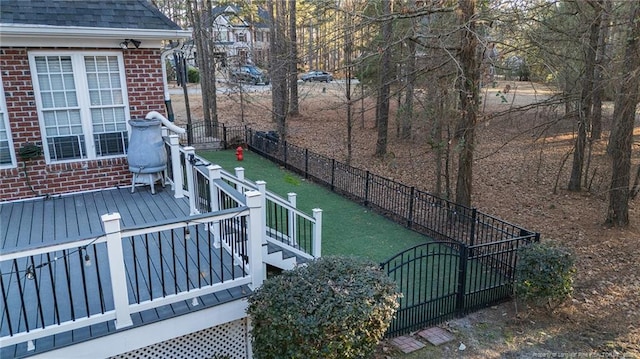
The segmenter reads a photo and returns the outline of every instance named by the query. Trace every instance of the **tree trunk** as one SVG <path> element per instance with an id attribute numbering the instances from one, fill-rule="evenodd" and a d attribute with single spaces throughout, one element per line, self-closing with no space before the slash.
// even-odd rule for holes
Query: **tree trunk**
<path id="1" fill-rule="evenodd" d="M 593 106 L 591 136 L 591 140 L 597 140 L 601 138 L 602 130 L 602 98 L 604 90 L 604 82 L 603 77 L 604 67 L 606 63 L 606 49 L 607 39 L 609 35 L 609 13 L 611 10 L 611 0 L 600 0 L 599 3 L 603 8 L 601 13 L 600 22 L 600 31 L 596 56 L 594 72 Z"/>
<path id="2" fill-rule="evenodd" d="M 615 124 L 611 134 L 608 148 L 612 163 L 612 175 L 609 196 L 609 206 L 606 222 L 612 226 L 625 227 L 629 225 L 629 211 L 631 159 L 634 121 L 636 107 L 640 98 L 638 84 L 640 80 L 640 75 L 638 71 L 640 67 L 640 20 L 640 2 L 629 2 L 631 7 L 629 24 L 630 28 L 627 33 L 625 55 L 620 78 L 622 82 L 616 96 L 614 112 Z"/>
<path id="3" fill-rule="evenodd" d="M 353 117 L 353 108 L 351 92 L 352 90 L 352 51 L 352 29 L 351 16 L 349 12 L 344 11 L 345 21 L 344 59 L 346 64 L 345 69 L 345 82 L 346 84 L 345 93 L 347 104 L 347 137 L 346 141 L 347 145 L 347 154 L 346 163 L 350 166 L 352 159 L 352 139 Z"/>
<path id="4" fill-rule="evenodd" d="M 289 62 L 289 114 L 294 115 L 299 115 L 298 87 L 297 80 L 297 65 L 298 61 L 297 38 L 296 13 L 296 1 L 288 1 L 289 9 L 289 41 L 290 45 Z"/>
<path id="5" fill-rule="evenodd" d="M 197 0 L 187 1 L 187 9 L 190 20 L 194 27 L 195 39 L 197 54 L 198 65 L 200 70 L 200 84 L 202 91 L 202 97 L 203 113 L 206 135 L 212 137 L 213 127 L 218 124 L 217 113 L 217 103 L 215 83 L 215 60 L 213 56 L 211 29 L 211 23 L 210 12 L 206 10 L 211 8 L 210 0 L 208 0 L 204 3 Z M 187 70 L 184 75 L 188 74 Z"/>
<path id="6" fill-rule="evenodd" d="M 587 134 L 591 120 L 591 109 L 593 101 L 594 72 L 599 32 L 601 6 L 595 15 L 591 20 L 591 25 L 589 29 L 589 40 L 584 47 L 584 61 L 585 67 L 581 83 L 581 87 L 580 104 L 578 120 L 578 131 L 576 141 L 574 147 L 574 155 L 571 175 L 568 187 L 569 191 L 580 191 L 582 183 Z"/>
<path id="7" fill-rule="evenodd" d="M 288 70 L 286 58 L 288 54 L 282 21 L 284 17 L 284 8 L 287 2 L 283 0 L 276 0 L 274 5 L 274 0 L 268 0 L 267 4 L 270 10 L 270 17 L 271 55 L 270 67 L 272 90 L 272 119 L 276 124 L 276 128 L 283 143 L 286 139 L 287 86 L 287 74 Z"/>
<path id="8" fill-rule="evenodd" d="M 392 22 L 390 18 L 391 7 L 390 0 L 383 0 L 384 13 L 387 18 L 383 23 L 381 27 L 381 31 L 382 43 L 384 47 L 383 52 L 381 56 L 379 86 L 376 116 L 376 121 L 378 129 L 376 148 L 375 155 L 382 158 L 386 153 L 387 149 L 390 94 L 390 83 L 392 79 L 391 64 L 391 49 L 390 45 L 392 33 Z"/>
<path id="9" fill-rule="evenodd" d="M 458 169 L 456 187 L 456 203 L 471 207 L 474 144 L 477 110 L 478 106 L 479 64 L 477 51 L 478 45 L 475 22 L 476 0 L 459 0 L 461 23 L 463 25 L 461 46 L 459 60 L 462 71 L 457 82 L 459 89 L 461 116 L 457 127 L 456 136 L 459 142 Z"/>
<path id="10" fill-rule="evenodd" d="M 411 135 L 412 124 L 414 115 L 414 89 L 416 78 L 416 43 L 411 39 L 409 39 L 408 44 L 409 52 L 406 65 L 406 81 L 405 100 L 402 113 L 402 118 L 400 119 L 401 127 L 400 138 L 405 139 L 409 139 Z"/>

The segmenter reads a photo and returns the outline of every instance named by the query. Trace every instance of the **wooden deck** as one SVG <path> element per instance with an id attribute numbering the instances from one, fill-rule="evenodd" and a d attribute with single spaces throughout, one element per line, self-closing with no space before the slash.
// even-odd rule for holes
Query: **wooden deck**
<path id="1" fill-rule="evenodd" d="M 5 337 L 77 320 L 87 320 L 90 325 L 35 340 L 35 350 L 27 351 L 26 343 L 4 346 L 0 349 L 0 358 L 15 358 L 24 357 L 132 328 L 132 326 L 116 329 L 113 321 L 114 301 L 106 242 L 97 242 L 84 246 L 0 262 L 3 310 L 0 322 L 0 334 Z M 139 308 L 132 313 L 133 328 L 232 301 L 249 295 L 251 291 L 246 284 L 233 285 L 233 279 L 245 277 L 247 270 L 239 259 L 246 253 L 230 253 L 214 243 L 209 224 L 193 224 L 124 238 L 122 243 L 126 276 L 126 288 L 130 304 Z M 190 216 L 188 199 L 175 197 L 168 189 L 156 188 L 156 195 L 147 186 L 137 188 L 133 194 L 129 187 L 0 204 L 0 233 L 2 254 L 17 253 L 57 244 L 66 244 L 106 235 L 101 215 L 118 212 L 123 230 L 147 228 L 181 221 L 187 223 L 195 217 Z M 203 287 L 214 288 L 193 300 L 181 300 L 158 306 L 152 307 L 147 304 L 155 300 L 162 303 L 166 298 Z M 92 324 L 90 319 L 103 316 L 108 321 Z M 237 241 L 242 241 L 246 233 L 238 233 Z M 86 266 L 86 255 L 92 263 Z M 228 219 L 233 222 L 242 218 Z"/>
<path id="2" fill-rule="evenodd" d="M 189 204 L 187 198 L 174 198 L 173 193 L 167 188 L 157 188 L 156 195 L 152 194 L 148 186 L 136 188 L 135 192 L 131 193 L 130 187 L 81 193 L 0 204 L 0 238 L 2 238 L 1 249 L 4 253 L 18 251 L 39 246 L 93 237 L 104 234 L 100 215 L 116 212 L 120 214 L 123 228 L 147 225 L 151 223 L 180 218 L 189 217 Z"/>

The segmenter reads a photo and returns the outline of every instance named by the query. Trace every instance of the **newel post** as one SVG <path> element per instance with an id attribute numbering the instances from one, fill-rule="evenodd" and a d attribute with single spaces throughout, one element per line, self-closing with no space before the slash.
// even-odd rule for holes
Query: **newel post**
<path id="1" fill-rule="evenodd" d="M 252 282 L 251 286 L 254 290 L 261 286 L 265 278 L 265 270 L 266 264 L 263 263 L 262 256 L 262 238 L 264 237 L 263 206 L 263 200 L 264 194 L 257 191 L 248 191 L 246 194 L 246 202 L 249 209 L 248 232 L 249 238 L 248 242 L 249 266 L 251 274 Z"/>
<path id="2" fill-rule="evenodd" d="M 313 216 L 315 220 L 315 225 L 313 231 L 313 244 L 312 255 L 316 258 L 321 257 L 321 249 L 322 227 L 322 209 L 315 208 L 311 211 L 313 212 Z"/>
<path id="3" fill-rule="evenodd" d="M 297 235 L 296 214 L 294 210 L 288 210 L 288 232 L 289 244 L 293 246 L 297 246 Z M 292 192 L 291 192 L 287 194 L 288 196 L 288 201 L 291 206 L 295 209 L 297 206 L 297 194 Z"/>
<path id="4" fill-rule="evenodd" d="M 244 193 L 245 172 L 245 169 L 242 167 L 236 167 L 234 168 L 235 172 L 235 175 L 239 183 L 238 185 L 237 192 Z"/>
<path id="5" fill-rule="evenodd" d="M 172 181 L 174 193 L 174 198 L 184 198 L 183 186 L 183 182 L 182 167 L 180 161 L 179 136 L 174 134 L 169 135 L 169 139 L 170 151 L 171 163 Z"/>
<path id="6" fill-rule="evenodd" d="M 267 222 L 266 219 L 267 208 L 266 203 L 266 182 L 261 180 L 259 180 L 255 182 L 255 183 L 258 188 L 258 190 L 262 195 L 261 199 L 262 213 L 262 221 L 265 231 L 266 231 Z M 265 235 L 263 243 L 266 244 L 266 237 Z"/>
<path id="7" fill-rule="evenodd" d="M 195 163 L 195 148 L 190 146 L 184 148 L 186 159 L 185 163 L 188 194 L 190 207 L 190 214 L 192 215 L 198 213 L 196 206 L 196 194 L 194 180 L 194 174 L 193 163 Z"/>
<path id="8" fill-rule="evenodd" d="M 219 190 L 214 180 L 221 178 L 221 173 L 222 167 L 218 165 L 207 165 L 209 181 L 210 205 L 210 209 L 213 213 L 220 210 L 220 201 Z M 215 221 L 210 229 L 214 236 L 214 248 L 220 248 L 220 242 L 221 238 L 220 229 L 220 221 Z"/>
<path id="9" fill-rule="evenodd" d="M 106 236 L 110 275 L 112 287 L 112 291 L 116 316 L 115 325 L 116 329 L 127 327 L 133 325 L 131 317 L 127 287 L 127 280 L 126 276 L 122 242 L 120 231 L 120 221 L 121 217 L 119 213 L 109 213 L 101 216 Z"/>

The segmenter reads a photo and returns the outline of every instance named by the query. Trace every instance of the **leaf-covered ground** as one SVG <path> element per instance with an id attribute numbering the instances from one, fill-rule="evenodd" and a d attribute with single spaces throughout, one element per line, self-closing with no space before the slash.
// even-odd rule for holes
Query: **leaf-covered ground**
<path id="1" fill-rule="evenodd" d="M 525 112 L 510 112 L 506 110 L 551 98 L 553 92 L 541 85 L 512 81 L 510 92 L 503 94 L 505 82 L 499 82 L 496 87 L 483 89 L 473 173 L 473 203 L 479 210 L 541 233 L 542 240 L 555 242 L 569 248 L 576 255 L 577 273 L 573 298 L 553 314 L 512 301 L 442 324 L 457 337 L 456 341 L 436 348 L 430 347 L 409 355 L 403 355 L 385 342 L 380 349 L 380 358 L 430 358 L 434 357 L 501 358 L 558 357 L 640 357 L 640 197 L 631 202 L 631 227 L 626 229 L 607 228 L 604 224 L 608 204 L 607 191 L 611 174 L 605 153 L 606 137 L 593 143 L 583 192 L 566 191 L 570 173 L 575 125 L 573 120 L 562 117 L 563 107 L 535 106 Z M 375 100 L 353 101 L 352 165 L 428 191 L 435 191 L 435 160 L 429 137 L 432 119 L 424 117 L 413 121 L 413 138 L 406 140 L 397 139 L 395 115 L 390 116 L 388 154 L 383 159 L 374 156 L 377 134 L 375 127 Z M 347 109 L 343 83 L 300 84 L 300 115 L 288 119 L 288 141 L 342 161 L 347 157 Z M 241 100 L 238 93 L 219 94 L 219 120 L 227 124 L 243 124 L 259 130 L 275 130 L 270 113 L 270 92 L 266 88 L 248 87 Z M 634 136 L 633 170 L 640 164 L 640 120 L 636 120 Z M 184 98 L 178 90 L 172 98 L 178 122 L 185 122 Z M 203 118 L 199 95 L 191 93 L 189 98 L 194 121 Z M 605 129 L 610 125 L 611 105 L 608 106 Z M 455 142 L 449 146 L 455 158 Z M 460 343 L 465 343 L 465 351 L 459 351 Z M 455 189 L 455 178 L 451 178 L 451 187 Z M 354 98 L 361 96 L 357 88 Z M 397 100 L 392 99 L 392 110 Z M 455 169 L 455 160 L 449 165 Z"/>

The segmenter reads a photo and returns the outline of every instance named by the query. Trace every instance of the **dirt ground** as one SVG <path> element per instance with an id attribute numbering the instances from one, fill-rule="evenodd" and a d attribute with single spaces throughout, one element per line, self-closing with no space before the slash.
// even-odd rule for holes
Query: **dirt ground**
<path id="1" fill-rule="evenodd" d="M 543 357 L 596 358 L 640 358 L 640 198 L 631 202 L 631 227 L 626 229 L 607 228 L 604 224 L 608 203 L 607 193 L 610 171 L 605 151 L 607 137 L 593 142 L 585 192 L 566 191 L 572 160 L 571 152 L 575 128 L 573 121 L 561 118 L 562 108 L 538 107 L 526 112 L 498 115 L 508 109 L 548 98 L 554 92 L 542 85 L 510 81 L 510 91 L 503 93 L 506 82 L 499 82 L 496 87 L 483 89 L 473 176 L 473 205 L 482 211 L 540 233 L 543 241 L 551 241 L 569 248 L 576 257 L 577 270 L 573 298 L 553 313 L 512 301 L 440 325 L 456 335 L 456 341 L 436 347 L 431 346 L 409 355 L 401 354 L 387 342 L 381 344 L 379 358 L 539 358 Z M 428 191 L 434 191 L 434 156 L 428 140 L 430 128 L 428 119 L 417 119 L 414 124 L 414 138 L 400 141 L 396 136 L 395 114 L 390 120 L 388 154 L 382 159 L 373 156 L 378 131 L 374 128 L 375 100 L 369 99 L 353 105 L 353 165 Z M 300 84 L 300 115 L 288 119 L 288 141 L 342 161 L 346 159 L 346 103 L 343 83 Z M 244 124 L 258 130 L 274 130 L 270 112 L 270 92 L 264 88 L 250 87 L 242 95 L 243 111 L 238 92 L 218 95 L 219 120 L 227 125 Z M 171 95 L 177 122 L 186 121 L 184 96 Z M 633 167 L 640 165 L 640 121 L 636 120 Z M 190 93 L 189 100 L 194 120 L 200 119 L 202 111 L 199 95 Z M 610 118 L 612 105 L 605 109 Z"/>

